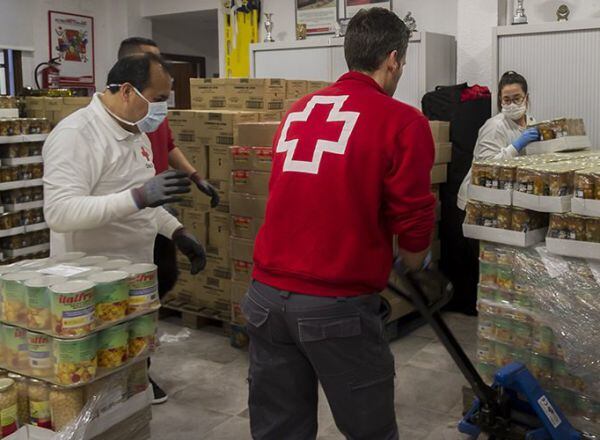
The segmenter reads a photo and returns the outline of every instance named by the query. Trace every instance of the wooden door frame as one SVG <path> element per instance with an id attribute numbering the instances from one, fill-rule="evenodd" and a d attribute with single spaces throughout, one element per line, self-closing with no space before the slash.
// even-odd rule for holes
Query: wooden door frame
<path id="1" fill-rule="evenodd" d="M 192 64 L 198 66 L 197 77 L 202 78 L 206 77 L 206 57 L 196 56 L 181 55 L 166 53 L 162 53 L 162 57 L 168 61 L 172 61 L 187 62 Z"/>

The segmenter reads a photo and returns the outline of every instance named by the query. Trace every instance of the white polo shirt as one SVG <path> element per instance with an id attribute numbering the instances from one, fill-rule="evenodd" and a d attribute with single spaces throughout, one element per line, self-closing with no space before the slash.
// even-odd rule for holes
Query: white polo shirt
<path id="1" fill-rule="evenodd" d="M 112 258 L 126 258 L 136 262 L 152 262 L 154 242 L 157 232 L 169 238 L 182 224 L 162 207 L 138 210 L 130 190 L 141 186 L 155 175 L 150 142 L 146 134 L 133 134 L 121 127 L 106 111 L 97 93 L 90 104 L 61 121 L 50 134 L 43 147 L 44 171 L 44 208 L 45 218 L 51 230 L 51 255 L 58 255 L 68 251 L 82 251 L 92 255 L 105 255 Z"/>

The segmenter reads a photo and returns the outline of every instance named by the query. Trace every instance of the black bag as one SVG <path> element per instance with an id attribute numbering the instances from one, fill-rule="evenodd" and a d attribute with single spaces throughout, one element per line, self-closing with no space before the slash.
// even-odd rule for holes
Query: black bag
<path id="1" fill-rule="evenodd" d="M 435 91 L 426 93 L 422 99 L 422 110 L 426 117 L 430 120 L 451 121 L 452 117 L 457 110 L 457 106 L 460 102 L 461 95 L 462 91 L 468 87 L 466 82 L 458 85 L 448 86 L 437 86 Z"/>

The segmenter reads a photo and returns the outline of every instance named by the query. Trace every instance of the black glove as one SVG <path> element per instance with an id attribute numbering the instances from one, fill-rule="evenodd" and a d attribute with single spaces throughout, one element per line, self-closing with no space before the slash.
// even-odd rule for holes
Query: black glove
<path id="1" fill-rule="evenodd" d="M 184 172 L 173 170 L 169 170 L 155 176 L 149 180 L 141 187 L 132 189 L 132 192 L 135 202 L 139 209 L 143 209 L 149 207 L 155 207 L 160 206 L 166 203 L 174 203 L 182 200 L 176 195 L 189 193 L 191 183 Z"/>
<path id="2" fill-rule="evenodd" d="M 191 266 L 191 274 L 194 275 L 205 269 L 206 264 L 206 257 L 204 248 L 193 235 L 186 231 L 185 228 L 180 228 L 174 232 L 172 239 L 178 249 L 190 260 Z"/>
<path id="3" fill-rule="evenodd" d="M 211 198 L 211 208 L 214 208 L 220 204 L 220 198 L 216 190 L 209 182 L 205 180 L 200 178 L 198 172 L 194 172 L 189 178 L 195 183 L 199 190 Z"/>

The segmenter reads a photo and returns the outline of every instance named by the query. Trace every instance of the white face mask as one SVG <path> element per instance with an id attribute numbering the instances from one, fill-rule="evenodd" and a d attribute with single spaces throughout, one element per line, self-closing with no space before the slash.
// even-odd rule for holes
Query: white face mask
<path id="1" fill-rule="evenodd" d="M 508 118 L 514 121 L 518 121 L 520 119 L 526 114 L 527 108 L 526 103 L 524 102 L 520 105 L 513 103 L 509 105 L 502 105 L 502 113 Z"/>
<path id="2" fill-rule="evenodd" d="M 156 102 L 151 102 L 146 99 L 137 88 L 133 87 L 136 94 L 149 104 L 147 113 L 143 118 L 136 122 L 127 121 L 119 117 L 107 109 L 108 112 L 119 121 L 130 126 L 137 126 L 140 132 L 146 133 L 153 132 L 158 129 L 158 128 L 168 115 L 168 104 L 166 101 Z M 118 84 L 112 84 L 107 86 L 107 88 L 119 86 Z"/>

